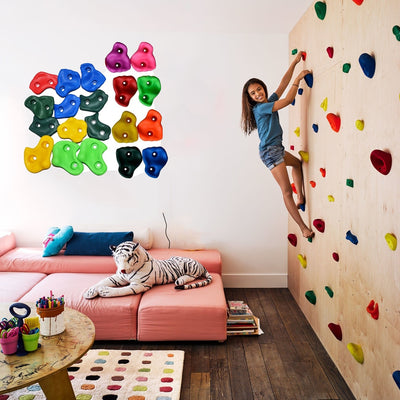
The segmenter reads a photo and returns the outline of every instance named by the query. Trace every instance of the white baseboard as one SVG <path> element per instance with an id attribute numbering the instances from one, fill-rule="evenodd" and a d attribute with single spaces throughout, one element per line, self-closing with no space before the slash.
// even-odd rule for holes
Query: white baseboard
<path id="1" fill-rule="evenodd" d="M 288 279 L 287 274 L 222 274 L 223 283 L 225 288 L 288 288 Z"/>

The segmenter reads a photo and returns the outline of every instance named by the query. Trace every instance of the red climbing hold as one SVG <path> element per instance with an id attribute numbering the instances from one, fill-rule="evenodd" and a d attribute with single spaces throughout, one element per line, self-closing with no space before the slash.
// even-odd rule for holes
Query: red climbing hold
<path id="1" fill-rule="evenodd" d="M 320 232 L 323 233 L 325 229 L 325 222 L 321 219 L 315 219 L 313 222 L 314 227 Z"/>
<path id="2" fill-rule="evenodd" d="M 145 141 L 157 141 L 163 139 L 163 128 L 161 124 L 162 117 L 160 113 L 153 109 L 148 111 L 148 112 L 145 118 L 139 123 L 137 128 L 140 138 Z"/>
<path id="3" fill-rule="evenodd" d="M 292 190 L 295 194 L 297 194 L 297 191 L 294 183 L 291 184 Z"/>
<path id="4" fill-rule="evenodd" d="M 332 253 L 333 260 L 334 259 L 337 263 L 339 260 L 339 254 L 336 252 Z"/>
<path id="5" fill-rule="evenodd" d="M 55 89 L 56 86 L 58 81 L 58 75 L 54 75 L 49 73 L 43 72 L 38 72 L 34 77 L 30 83 L 29 87 L 35 94 L 39 94 L 43 92 L 45 89 L 50 88 Z"/>
<path id="6" fill-rule="evenodd" d="M 289 234 L 288 236 L 288 240 L 295 248 L 297 245 L 297 236 L 294 234 Z"/>
<path id="7" fill-rule="evenodd" d="M 320 170 L 322 177 L 325 177 L 326 175 L 326 169 L 324 168 L 320 168 Z"/>
<path id="8" fill-rule="evenodd" d="M 333 58 L 334 50 L 334 48 L 332 47 L 328 47 L 326 50 L 328 54 L 329 57 L 332 58 Z"/>
<path id="9" fill-rule="evenodd" d="M 363 3 L 363 0 L 353 0 L 355 4 L 360 5 Z"/>
<path id="10" fill-rule="evenodd" d="M 336 338 L 337 340 L 341 341 L 342 339 L 342 331 L 340 325 L 332 323 L 329 323 L 328 326 L 331 331 Z"/>
<path id="11" fill-rule="evenodd" d="M 327 119 L 330 124 L 331 128 L 336 132 L 338 132 L 340 128 L 341 122 L 340 116 L 332 113 L 328 113 L 327 115 Z"/>
<path id="12" fill-rule="evenodd" d="M 303 61 L 305 61 L 307 56 L 307 53 L 303 51 L 301 56 Z"/>
<path id="13" fill-rule="evenodd" d="M 137 83 L 136 79 L 132 76 L 118 76 L 113 79 L 113 85 L 115 93 L 115 99 L 118 104 L 122 106 L 127 107 L 131 99 L 137 91 Z"/>
<path id="14" fill-rule="evenodd" d="M 380 150 L 373 150 L 370 155 L 370 159 L 375 169 L 384 175 L 386 175 L 390 172 L 392 164 L 392 158 L 390 153 Z"/>
<path id="15" fill-rule="evenodd" d="M 367 307 L 367 312 L 371 315 L 372 319 L 373 317 L 376 321 L 379 317 L 379 307 L 377 302 L 376 304 L 374 300 L 371 300 L 368 306 Z"/>
<path id="16" fill-rule="evenodd" d="M 311 179 L 310 184 L 314 189 L 316 186 L 316 182 L 312 180 Z"/>

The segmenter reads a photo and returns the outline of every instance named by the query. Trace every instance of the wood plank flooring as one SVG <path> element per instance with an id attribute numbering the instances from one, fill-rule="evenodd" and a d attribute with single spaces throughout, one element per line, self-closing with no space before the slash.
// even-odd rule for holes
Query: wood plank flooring
<path id="1" fill-rule="evenodd" d="M 255 337 L 251 336 L 239 336 L 229 337 L 225 343 L 209 342 L 137 342 L 133 341 L 113 342 L 96 341 L 93 348 L 122 349 L 143 349 L 156 350 L 178 349 L 186 351 L 180 400 L 356 400 L 294 300 L 288 289 L 225 289 L 226 298 L 230 300 L 243 300 L 248 303 L 254 314 L 260 318 L 263 335 Z"/>

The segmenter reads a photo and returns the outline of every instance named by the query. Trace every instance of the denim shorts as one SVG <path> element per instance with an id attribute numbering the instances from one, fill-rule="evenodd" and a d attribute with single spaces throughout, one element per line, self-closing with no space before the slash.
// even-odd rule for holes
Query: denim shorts
<path id="1" fill-rule="evenodd" d="M 267 167 L 267 168 L 271 170 L 276 166 L 283 162 L 284 162 L 284 156 L 285 150 L 283 145 L 275 145 L 273 146 L 267 146 L 264 150 L 260 151 L 260 157 L 263 162 Z"/>

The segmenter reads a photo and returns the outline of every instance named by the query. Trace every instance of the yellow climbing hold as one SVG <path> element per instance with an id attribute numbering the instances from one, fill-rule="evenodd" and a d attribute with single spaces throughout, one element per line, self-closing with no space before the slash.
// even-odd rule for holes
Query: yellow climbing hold
<path id="1" fill-rule="evenodd" d="M 87 125 L 86 121 L 77 119 L 73 117 L 70 117 L 63 123 L 57 127 L 57 131 L 60 138 L 65 139 L 70 139 L 74 142 L 77 143 L 81 142 L 87 133 Z"/>
<path id="2" fill-rule="evenodd" d="M 362 131 L 364 128 L 364 121 L 362 120 L 356 120 L 355 124 L 358 130 Z"/>
<path id="3" fill-rule="evenodd" d="M 294 132 L 298 138 L 300 135 L 300 127 L 297 127 L 294 131 Z"/>
<path id="4" fill-rule="evenodd" d="M 385 235 L 385 239 L 388 245 L 391 250 L 395 251 L 397 247 L 397 239 L 395 235 L 390 233 L 388 233 Z"/>
<path id="5" fill-rule="evenodd" d="M 40 139 L 36 147 L 32 148 L 26 147 L 24 151 L 24 162 L 26 167 L 29 172 L 33 173 L 37 173 L 43 170 L 50 168 L 51 164 L 50 160 L 51 154 L 53 149 L 54 141 L 51 136 L 45 135 L 40 138 Z"/>
<path id="6" fill-rule="evenodd" d="M 355 359 L 355 360 L 361 364 L 363 364 L 364 360 L 364 357 L 362 348 L 360 345 L 353 343 L 348 343 L 347 346 L 348 349 Z"/>
<path id="7" fill-rule="evenodd" d="M 335 200 L 333 196 L 332 195 L 328 195 L 328 201 L 330 202 L 334 202 Z"/>
<path id="8" fill-rule="evenodd" d="M 320 106 L 321 106 L 326 113 L 328 105 L 328 100 L 326 97 L 321 104 Z"/>
<path id="9" fill-rule="evenodd" d="M 304 162 L 308 162 L 309 160 L 309 156 L 308 152 L 304 151 L 299 151 L 299 154 L 302 159 Z"/>
<path id="10" fill-rule="evenodd" d="M 305 268 L 307 267 L 307 262 L 306 257 L 300 254 L 298 254 L 297 257 L 302 267 Z"/>

